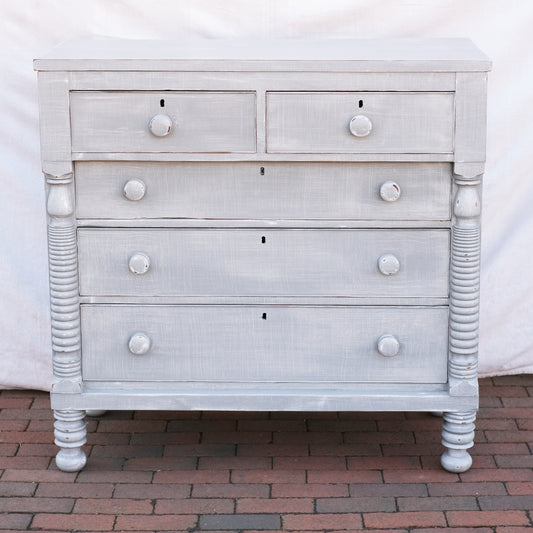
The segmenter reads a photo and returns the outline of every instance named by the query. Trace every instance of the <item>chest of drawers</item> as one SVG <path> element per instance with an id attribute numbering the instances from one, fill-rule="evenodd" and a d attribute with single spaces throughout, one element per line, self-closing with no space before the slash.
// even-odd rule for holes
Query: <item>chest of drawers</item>
<path id="1" fill-rule="evenodd" d="M 481 185 L 484 163 L 487 58 L 467 40 L 228 42 L 171 43 L 99 40 L 65 45 L 38 61 L 43 171 L 46 177 L 54 381 L 52 393 L 58 468 L 72 472 L 84 467 L 85 411 L 116 409 L 237 410 L 419 410 L 443 412 L 443 466 L 450 471 L 468 470 L 478 398 L 477 369 Z"/>

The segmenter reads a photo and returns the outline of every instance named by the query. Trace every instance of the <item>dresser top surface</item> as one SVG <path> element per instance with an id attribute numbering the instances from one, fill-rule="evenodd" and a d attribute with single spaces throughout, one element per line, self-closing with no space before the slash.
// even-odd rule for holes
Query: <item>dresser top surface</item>
<path id="1" fill-rule="evenodd" d="M 34 60 L 34 69 L 40 71 L 108 71 L 112 70 L 137 71 L 323 71 L 380 72 L 442 72 L 489 71 L 492 63 L 469 39 L 346 39 L 314 40 L 304 39 L 236 40 L 203 39 L 172 41 L 109 39 L 100 38 L 87 40 L 67 42 L 59 45 L 43 58 Z"/>

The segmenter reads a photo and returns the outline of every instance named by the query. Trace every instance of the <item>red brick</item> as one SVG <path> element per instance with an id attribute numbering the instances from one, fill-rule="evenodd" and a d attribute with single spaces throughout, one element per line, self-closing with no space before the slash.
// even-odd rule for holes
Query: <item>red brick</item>
<path id="1" fill-rule="evenodd" d="M 80 514 L 109 514 L 113 515 L 126 514 L 152 514 L 153 509 L 153 505 L 150 500 L 130 499 L 80 499 L 76 501 L 73 512 Z"/>
<path id="2" fill-rule="evenodd" d="M 486 527 L 479 527 L 481 528 L 475 527 L 477 528 L 453 528 L 453 533 L 493 533 L 493 528 Z M 419 528 L 415 529 L 416 533 L 437 533 L 440 531 L 446 533 L 450 531 L 450 528 L 446 527 L 447 528 Z M 376 533 L 373 530 L 372 533 Z"/>
<path id="3" fill-rule="evenodd" d="M 60 482 L 71 483 L 76 479 L 77 473 L 68 473 L 57 470 L 27 470 L 19 469 L 17 470 L 6 470 L 2 478 L 2 482 L 9 481 L 16 481 L 23 482 L 25 481 L 33 483 L 42 482 Z"/>
<path id="4" fill-rule="evenodd" d="M 48 512 L 65 513 L 69 513 L 72 511 L 74 504 L 74 499 L 70 498 L 43 498 L 21 497 L 14 497 L 12 496 L 8 498 L 0 498 L 0 512 L 4 513 L 7 512 L 11 513 L 15 512 L 24 513 Z"/>
<path id="5" fill-rule="evenodd" d="M 502 398 L 502 403 L 504 407 L 515 408 L 533 408 L 533 398 L 529 397 L 521 398 L 509 397 Z"/>
<path id="6" fill-rule="evenodd" d="M 273 465 L 274 469 L 293 470 L 297 469 L 316 470 L 346 470 L 346 459 L 342 457 L 313 456 L 311 457 L 286 457 L 274 458 L 274 462 Z"/>
<path id="7" fill-rule="evenodd" d="M 50 409 L 23 409 L 19 408 L 17 409 L 4 409 L 0 411 L 0 420 L 8 420 L 12 419 L 19 420 L 29 420 L 34 419 L 45 420 L 43 419 L 52 420 L 54 415 Z"/>
<path id="8" fill-rule="evenodd" d="M 396 506 L 395 497 L 357 497 L 355 498 L 320 498 L 316 500 L 316 511 L 319 513 L 327 513 L 380 512 L 396 512 Z"/>
<path id="9" fill-rule="evenodd" d="M 427 496 L 427 489 L 425 484 L 404 484 L 400 483 L 396 484 L 383 484 L 350 484 L 349 487 L 351 497 L 368 497 L 372 496 L 377 497 L 392 496 L 396 497 L 403 496 L 416 496 L 423 497 Z"/>
<path id="10" fill-rule="evenodd" d="M 475 423 L 477 430 L 489 430 L 512 431 L 517 431 L 518 429 L 517 421 L 513 419 L 480 419 L 478 418 Z M 527 427 L 522 429 L 528 429 Z"/>
<path id="11" fill-rule="evenodd" d="M 496 527 L 495 531 L 497 532 L 495 533 L 531 533 L 531 527 L 533 526 L 522 526 L 524 527 L 516 526 L 502 526 L 500 527 Z"/>
<path id="12" fill-rule="evenodd" d="M 239 444 L 237 448 L 237 455 L 244 456 L 258 457 L 273 456 L 285 457 L 290 456 L 309 456 L 308 445 L 304 444 L 287 444 L 283 445 L 265 444 Z"/>
<path id="13" fill-rule="evenodd" d="M 5 470 L 14 469 L 21 469 L 25 470 L 32 469 L 41 469 L 46 470 L 50 463 L 50 457 L 27 457 L 23 456 L 19 457 L 18 456 L 12 457 L 0 457 L 0 470 L 5 469 Z"/>
<path id="14" fill-rule="evenodd" d="M 124 464 L 124 470 L 146 470 L 150 471 L 169 470 L 177 470 L 196 469 L 197 458 L 188 456 L 190 457 L 155 457 L 135 458 L 127 459 Z"/>
<path id="15" fill-rule="evenodd" d="M 104 420 L 99 420 L 97 430 L 98 432 L 115 433 L 141 433 L 164 432 L 166 429 L 166 422 L 159 420 L 121 420 L 108 419 Z"/>
<path id="16" fill-rule="evenodd" d="M 34 444 L 24 443 L 26 444 L 21 444 L 18 452 L 16 456 L 32 457 L 30 456 L 39 457 L 50 457 L 55 456 L 58 450 L 57 446 L 54 444 Z"/>
<path id="17" fill-rule="evenodd" d="M 226 470 L 230 469 L 247 470 L 266 469 L 270 469 L 272 464 L 272 459 L 267 457 L 252 457 L 230 456 L 228 457 L 200 457 L 198 464 L 198 469 L 216 470 L 219 469 Z"/>
<path id="18" fill-rule="evenodd" d="M 138 515 L 126 515 L 117 517 L 114 530 L 160 530 L 169 531 L 184 530 L 195 527 L 197 523 L 197 515 L 173 515 L 152 515 L 148 516 Z"/>
<path id="19" fill-rule="evenodd" d="M 273 444 L 341 444 L 343 439 L 342 432 L 333 432 L 305 431 L 298 432 L 292 431 L 294 432 L 273 432 Z"/>
<path id="20" fill-rule="evenodd" d="M 234 456 L 236 448 L 235 444 L 206 444 L 202 443 L 200 444 L 196 444 L 188 445 L 184 444 L 176 445 L 169 445 L 165 446 L 165 456 L 177 456 L 181 457 L 186 456 L 210 456 L 221 457 Z"/>
<path id="21" fill-rule="evenodd" d="M 349 494 L 348 485 L 344 484 L 273 484 L 272 487 L 271 494 L 273 498 L 286 498 L 311 497 L 315 498 L 320 497 L 347 497 Z"/>
<path id="22" fill-rule="evenodd" d="M 453 496 L 429 497 L 424 498 L 416 497 L 401 497 L 397 499 L 398 509 L 401 511 L 432 511 L 463 510 L 477 510 L 479 509 L 476 498 L 473 496 Z"/>
<path id="23" fill-rule="evenodd" d="M 510 495 L 533 495 L 533 480 L 528 482 L 510 482 L 506 483 L 507 490 Z"/>
<path id="24" fill-rule="evenodd" d="M 5 432 L 22 432 L 28 429 L 29 425 L 28 421 L 24 420 L 3 420 L 1 423 L 1 427 L 2 431 L 0 434 L 0 439 L 2 438 L 1 435 Z"/>
<path id="25" fill-rule="evenodd" d="M 146 445 L 123 445 L 111 444 L 109 445 L 96 445 L 92 447 L 91 457 L 122 457 L 126 458 L 153 457 L 161 457 L 163 454 L 163 446 L 158 446 L 154 445 L 150 446 Z"/>
<path id="26" fill-rule="evenodd" d="M 89 445 L 96 447 L 96 445 L 105 446 L 124 446 L 130 444 L 130 437 L 135 437 L 129 434 L 125 433 L 98 433 L 94 431 L 89 431 L 87 437 L 87 441 Z"/>
<path id="27" fill-rule="evenodd" d="M 229 484 L 207 484 L 193 485 L 192 494 L 192 498 L 240 498 L 244 497 L 263 498 L 268 498 L 270 494 L 270 487 L 266 484 L 243 484 L 231 483 Z"/>
<path id="28" fill-rule="evenodd" d="M 12 529 L 17 531 L 21 530 L 25 530 L 29 529 L 29 525 L 32 520 L 32 514 L 5 513 L 1 516 L 2 522 L 1 527 L 6 530 Z"/>
<path id="29" fill-rule="evenodd" d="M 0 456 L 14 456 L 19 448 L 19 445 L 15 443 L 6 443 L 4 444 L 0 444 Z"/>
<path id="30" fill-rule="evenodd" d="M 362 470 L 374 470 L 397 469 L 405 470 L 408 469 L 420 469 L 420 461 L 419 457 L 410 456 L 392 457 L 385 457 L 378 456 L 374 457 L 349 457 L 347 461 L 349 469 L 357 471 Z"/>
<path id="31" fill-rule="evenodd" d="M 34 399 L 30 397 L 5 397 L 2 395 L 0 395 L 0 409 L 29 409 Z"/>
<path id="32" fill-rule="evenodd" d="M 155 514 L 220 514 L 218 513 L 228 514 L 234 512 L 235 503 L 233 499 L 225 498 L 189 498 L 185 499 L 163 499 L 156 502 L 155 509 Z M 258 499 L 260 502 L 265 500 Z"/>
<path id="33" fill-rule="evenodd" d="M 32 529 L 61 529 L 81 531 L 109 531 L 113 529 L 113 525 L 115 520 L 115 516 L 101 515 L 84 515 L 44 513 L 42 514 L 36 514 L 32 522 Z"/>
<path id="34" fill-rule="evenodd" d="M 362 443 L 344 444 L 335 446 L 322 444 L 310 444 L 310 455 L 317 456 L 368 456 L 372 457 L 381 455 L 381 449 L 379 444 L 375 443 L 366 443 Z"/>
<path id="35" fill-rule="evenodd" d="M 0 434 L 0 442 L 9 443 L 39 443 L 52 444 L 54 441 L 52 426 L 49 431 L 6 431 L 4 428 L 4 422 L 1 423 L 2 430 Z"/>
<path id="36" fill-rule="evenodd" d="M 307 472 L 307 482 L 311 484 L 318 483 L 382 483 L 382 473 L 376 470 L 371 470 L 329 471 L 325 470 L 315 471 L 311 470 Z"/>
<path id="37" fill-rule="evenodd" d="M 314 432 L 314 431 L 321 432 L 344 432 L 348 431 L 371 432 L 375 432 L 377 429 L 375 420 L 361 420 L 345 419 L 343 420 L 309 420 L 308 423 L 309 431 Z"/>
<path id="38" fill-rule="evenodd" d="M 282 517 L 283 530 L 304 530 L 309 531 L 339 529 L 345 530 L 347 529 L 356 530 L 362 527 L 361 515 L 358 513 L 348 513 L 344 514 L 289 514 Z"/>
<path id="39" fill-rule="evenodd" d="M 444 513 L 437 511 L 421 511 L 419 512 L 407 512 L 385 513 L 365 513 L 363 516 L 364 523 L 366 528 L 394 528 L 433 527 L 442 527 L 447 526 Z"/>
<path id="40" fill-rule="evenodd" d="M 485 434 L 489 442 L 505 443 L 518 442 L 533 442 L 533 431 L 498 431 L 486 430 Z"/>
<path id="41" fill-rule="evenodd" d="M 190 432 L 171 432 L 173 433 L 166 432 L 164 433 L 157 432 L 153 433 L 138 433 L 130 435 L 124 434 L 127 443 L 134 445 L 158 445 L 181 444 L 195 444 L 200 442 L 200 433 Z M 122 436 L 119 434 L 114 434 L 114 436 Z"/>
<path id="42" fill-rule="evenodd" d="M 187 432 L 192 433 L 197 433 L 207 431 L 235 431 L 236 427 L 236 420 L 177 420 L 168 422 L 167 432 L 176 432 L 183 433 Z"/>
<path id="43" fill-rule="evenodd" d="M 519 419 L 515 421 L 519 430 L 533 430 L 533 419 Z"/>
<path id="44" fill-rule="evenodd" d="M 268 431 L 204 431 L 202 434 L 202 443 L 223 443 L 240 444 L 244 443 L 263 444 L 267 444 L 272 442 L 272 432 Z"/>
<path id="45" fill-rule="evenodd" d="M 496 407 L 494 408 L 485 408 L 481 410 L 478 414 L 478 418 L 493 418 L 516 419 L 529 419 L 533 418 L 533 409 L 530 407 Z"/>
<path id="46" fill-rule="evenodd" d="M 37 483 L 25 482 L 7 481 L 7 476 L 10 472 L 8 471 L 2 478 L 0 482 L 0 497 L 30 496 L 32 496 L 37 488 Z"/>
<path id="47" fill-rule="evenodd" d="M 162 484 L 164 483 L 154 484 L 145 483 L 141 484 L 118 484 L 115 489 L 113 494 L 113 498 L 140 499 L 177 498 L 187 498 L 190 494 L 190 485 L 186 484 Z"/>
<path id="48" fill-rule="evenodd" d="M 255 498 L 243 498 L 237 499 L 236 513 L 313 513 L 314 509 L 314 503 L 312 498 L 305 498 L 301 497 L 295 498 L 274 498 L 269 499 Z"/>
<path id="49" fill-rule="evenodd" d="M 428 483 L 427 485 L 430 496 L 438 497 L 441 496 L 463 496 L 500 495 L 506 495 L 506 490 L 504 484 L 500 482 L 492 482 L 470 483 L 466 482 L 460 483 L 454 482 L 456 483 Z"/>
<path id="50" fill-rule="evenodd" d="M 178 470 L 170 471 L 155 472 L 153 479 L 153 484 L 162 483 L 228 483 L 230 480 L 230 470 Z"/>
<path id="51" fill-rule="evenodd" d="M 502 467 L 497 469 L 488 470 L 482 469 L 471 469 L 464 473 L 460 474 L 461 479 L 468 482 L 487 481 L 533 481 L 533 470 L 529 469 L 511 468 L 503 469 Z"/>
<path id="52" fill-rule="evenodd" d="M 153 473 L 148 471 L 110 471 L 106 470 L 102 471 L 92 471 L 84 470 L 79 473 L 76 479 L 77 483 L 120 483 L 151 483 L 152 481 Z M 92 456 L 89 461 L 92 466 L 93 461 Z"/>
<path id="53" fill-rule="evenodd" d="M 533 468 L 533 455 L 526 454 L 528 455 L 515 455 L 511 456 L 503 455 L 498 455 L 495 457 L 496 463 L 498 467 L 505 468 L 519 468 L 523 469 L 528 468 Z"/>
<path id="54" fill-rule="evenodd" d="M 306 430 L 306 422 L 302 419 L 292 419 L 290 420 L 239 420 L 237 427 L 239 431 L 258 431 L 262 432 L 285 431 L 302 431 Z"/>
<path id="55" fill-rule="evenodd" d="M 423 455 L 439 455 L 442 453 L 443 449 L 440 443 L 424 443 L 420 444 L 382 444 L 383 456 L 392 456 L 396 457 L 407 456 L 412 456 L 419 457 Z"/>
<path id="56" fill-rule="evenodd" d="M 394 431 L 388 432 L 384 431 L 370 432 L 359 432 L 349 431 L 344 434 L 344 442 L 348 444 L 355 443 L 375 443 L 379 444 L 386 443 L 396 443 L 403 444 L 415 442 L 413 432 L 409 431 Z"/>
<path id="57" fill-rule="evenodd" d="M 288 470 L 284 471 L 276 470 L 234 470 L 231 474 L 231 481 L 234 483 L 305 483 L 306 479 L 306 474 L 304 470 Z"/>
<path id="58" fill-rule="evenodd" d="M 496 511 L 450 511 L 446 513 L 449 525 L 453 527 L 458 526 L 466 526 L 470 527 L 485 526 L 512 525 L 526 525 L 530 524 L 529 520 L 524 511 L 506 510 L 498 510 Z"/>
<path id="59" fill-rule="evenodd" d="M 49 497 L 60 498 L 64 497 L 79 498 L 108 498 L 112 496 L 114 485 L 110 483 L 104 484 L 86 484 L 41 482 L 38 487 L 36 494 L 37 497 Z"/>
<path id="60" fill-rule="evenodd" d="M 383 475 L 385 483 L 420 483 L 443 482 L 451 482 L 459 479 L 457 474 L 450 473 L 442 469 L 436 470 L 421 469 L 417 470 L 384 470 Z"/>

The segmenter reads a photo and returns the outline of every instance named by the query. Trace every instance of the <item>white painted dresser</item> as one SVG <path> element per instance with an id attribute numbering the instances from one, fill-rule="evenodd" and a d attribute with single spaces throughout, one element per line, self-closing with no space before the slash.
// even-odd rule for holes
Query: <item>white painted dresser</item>
<path id="1" fill-rule="evenodd" d="M 85 465 L 85 410 L 131 409 L 336 411 L 341 410 L 418 410 L 443 412 L 443 467 L 451 471 L 468 470 L 478 398 L 477 369 L 481 187 L 485 156 L 486 77 L 491 62 L 468 40 L 417 40 L 218 42 L 95 41 L 66 44 L 34 64 L 39 76 L 43 172 L 46 178 L 54 377 L 52 396 L 59 469 L 77 471 Z"/>

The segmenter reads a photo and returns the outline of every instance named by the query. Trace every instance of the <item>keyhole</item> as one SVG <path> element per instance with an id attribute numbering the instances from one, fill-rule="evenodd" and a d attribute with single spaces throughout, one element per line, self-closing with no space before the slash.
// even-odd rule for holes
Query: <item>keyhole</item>
<path id="1" fill-rule="evenodd" d="M 267 313 L 263 313 L 262 315 L 262 319 L 265 320 L 267 319 Z"/>
<path id="2" fill-rule="evenodd" d="M 165 107 L 165 101 L 166 100 L 162 99 L 160 101 L 160 107 L 163 107 L 161 108 Z"/>
<path id="3" fill-rule="evenodd" d="M 264 167 L 260 167 L 260 175 L 263 175 L 261 176 L 265 175 L 265 169 Z"/>
<path id="4" fill-rule="evenodd" d="M 363 106 L 363 100 L 361 100 L 363 99 L 359 100 L 358 104 L 359 108 L 362 108 Z"/>
<path id="5" fill-rule="evenodd" d="M 263 244 L 266 243 L 266 238 L 267 237 L 263 236 L 261 237 L 261 241 Z"/>

